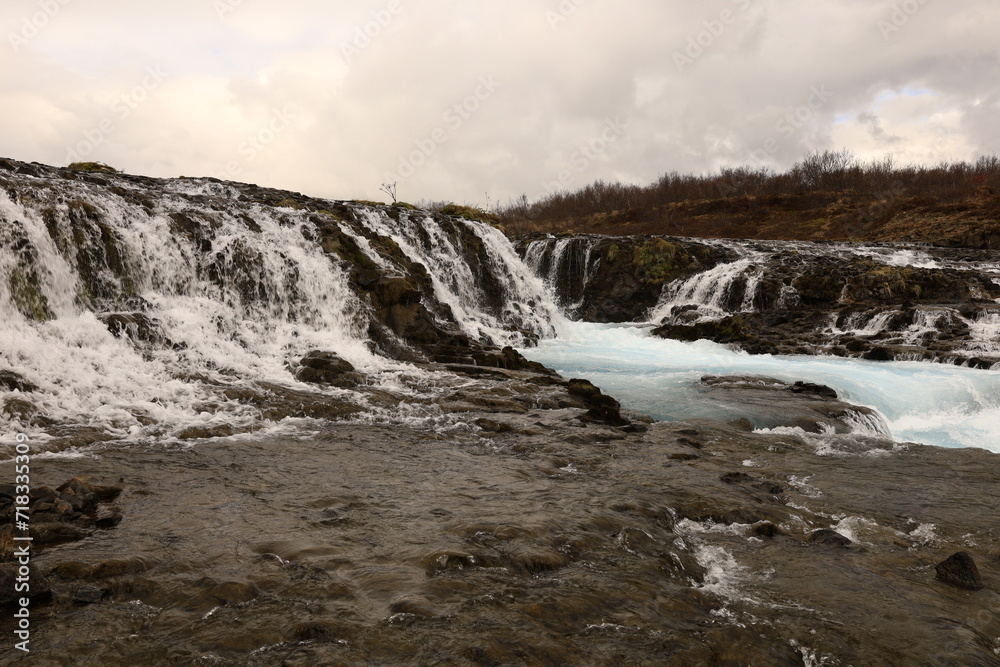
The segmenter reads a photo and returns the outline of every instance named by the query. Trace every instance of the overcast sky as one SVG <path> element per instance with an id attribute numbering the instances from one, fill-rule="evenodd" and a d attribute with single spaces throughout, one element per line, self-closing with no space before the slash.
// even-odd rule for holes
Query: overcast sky
<path id="1" fill-rule="evenodd" d="M 78 159 L 103 161 L 128 172 L 157 176 L 211 175 L 335 198 L 385 199 L 379 185 L 395 179 L 400 200 L 444 199 L 480 205 L 526 194 L 533 199 L 552 189 L 580 187 L 596 179 L 649 183 L 666 171 L 704 172 L 728 165 L 759 164 L 785 169 L 810 150 L 849 148 L 860 156 L 895 155 L 900 161 L 934 163 L 1000 152 L 1000 3 L 995 0 L 506 0 L 385 0 L 345 2 L 238 0 L 4 0 L 0 12 L 4 42 L 0 47 L 0 156 L 59 165 Z"/>

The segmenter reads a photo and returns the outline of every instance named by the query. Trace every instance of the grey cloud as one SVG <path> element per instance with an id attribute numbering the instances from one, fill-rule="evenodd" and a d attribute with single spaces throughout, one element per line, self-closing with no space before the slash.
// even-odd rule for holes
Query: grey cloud
<path id="1" fill-rule="evenodd" d="M 910 14 L 897 11 L 905 2 L 846 0 L 812 3 L 711 0 L 707 1 L 511 0 L 505 3 L 401 1 L 384 26 L 388 0 L 333 4 L 307 0 L 279 7 L 253 0 L 224 0 L 232 6 L 221 18 L 212 0 L 138 3 L 97 0 L 68 3 L 16 52 L 9 46 L 0 63 L 0 155 L 59 164 L 107 117 L 117 125 L 87 156 L 131 171 L 164 176 L 226 173 L 228 163 L 237 162 L 237 178 L 335 197 L 378 198 L 378 185 L 439 128 L 446 132 L 400 187 L 400 196 L 474 202 L 540 195 L 566 168 L 573 168 L 572 188 L 599 178 L 647 182 L 668 171 L 703 171 L 752 162 L 785 169 L 809 150 L 847 147 L 864 156 L 896 151 L 937 159 L 966 159 L 998 151 L 998 47 L 991 27 L 1000 24 L 1000 9 L 990 0 L 926 3 Z M 171 76 L 123 119 L 114 114 L 114 99 L 140 84 L 146 66 L 162 66 Z M 481 76 L 494 76 L 502 85 L 456 126 L 446 114 L 475 90 Z M 628 127 L 580 170 L 574 167 L 574 156 L 617 117 Z M 17 27 L 39 7 L 36 1 L 14 0 L 0 9 L 4 25 Z M 271 117 L 289 104 L 297 110 L 295 121 L 272 138 L 267 131 Z M 832 95 L 817 105 L 814 90 L 825 87 Z M 353 42 L 368 30 L 366 47 Z M 345 44 L 358 50 L 345 59 Z"/>

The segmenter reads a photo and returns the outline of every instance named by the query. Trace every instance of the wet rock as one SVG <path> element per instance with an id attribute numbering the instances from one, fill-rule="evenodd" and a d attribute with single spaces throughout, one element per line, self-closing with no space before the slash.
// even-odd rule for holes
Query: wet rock
<path id="1" fill-rule="evenodd" d="M 108 588 L 100 586 L 88 584 L 80 587 L 74 592 L 72 603 L 80 605 L 88 605 L 97 603 L 109 596 L 110 592 Z"/>
<path id="2" fill-rule="evenodd" d="M 750 532 L 751 536 L 768 539 L 773 538 L 783 534 L 781 530 L 773 523 L 768 521 L 763 521 L 752 526 Z"/>
<path id="3" fill-rule="evenodd" d="M 838 532 L 828 529 L 821 529 L 814 532 L 809 536 L 808 540 L 813 543 L 829 546 L 842 547 L 848 547 L 853 543 L 850 539 Z"/>
<path id="4" fill-rule="evenodd" d="M 734 254 L 727 249 L 690 240 L 647 236 L 608 237 L 604 236 L 570 235 L 557 240 L 545 235 L 528 235 L 517 241 L 517 249 L 523 255 L 533 240 L 552 243 L 542 255 L 539 269 L 555 283 L 558 301 L 566 307 L 574 303 L 573 314 L 584 321 L 603 322 L 623 322 L 639 320 L 656 304 L 663 290 L 663 285 L 675 279 L 689 276 L 734 258 Z M 567 245 L 558 255 L 564 259 L 553 266 L 555 255 L 554 248 L 557 241 Z"/>
<path id="5" fill-rule="evenodd" d="M 356 371 L 353 365 L 333 352 L 312 351 L 300 360 L 300 366 L 296 373 L 296 379 L 302 382 L 317 384 L 327 384 L 340 387 L 354 387 L 363 381 L 364 376 Z"/>
<path id="6" fill-rule="evenodd" d="M 784 487 L 776 483 L 766 480 L 760 480 L 752 483 L 752 487 L 762 490 L 771 495 L 780 495 L 784 493 Z"/>
<path id="7" fill-rule="evenodd" d="M 109 507 L 101 505 L 97 509 L 95 520 L 95 527 L 103 529 L 113 528 L 122 522 L 123 516 L 117 508 Z"/>
<path id="8" fill-rule="evenodd" d="M 176 437 L 181 440 L 190 440 L 231 437 L 237 432 L 229 423 L 209 426 L 199 426 L 189 427 L 181 431 Z"/>
<path id="9" fill-rule="evenodd" d="M 628 426 L 632 423 L 620 415 L 620 404 L 613 398 L 603 394 L 601 390 L 588 381 L 581 379 L 570 379 L 568 386 L 569 394 L 581 400 L 589 409 L 580 419 L 584 421 L 604 423 L 611 426 L 618 427 Z"/>
<path id="10" fill-rule="evenodd" d="M 703 397 L 721 411 L 730 415 L 741 430 L 773 429 L 780 427 L 800 428 L 809 433 L 823 433 L 832 430 L 838 433 L 850 433 L 856 431 L 860 422 L 873 429 L 884 427 L 878 414 L 869 408 L 850 404 L 836 399 L 836 392 L 829 387 L 808 383 L 789 384 L 772 378 L 749 376 L 706 376 L 701 380 Z"/>
<path id="11" fill-rule="evenodd" d="M 17 590 L 18 578 L 24 579 L 20 574 L 20 563 L 0 563 L 0 606 L 17 605 L 22 597 L 27 597 L 33 602 L 46 602 L 52 598 L 52 589 L 48 578 L 41 573 L 36 566 L 32 564 L 28 566 L 29 570 L 28 576 L 30 588 L 27 592 Z"/>
<path id="12" fill-rule="evenodd" d="M 714 321 L 700 321 L 693 324 L 667 324 L 654 329 L 652 333 L 659 337 L 690 342 L 705 339 L 723 344 L 736 343 L 747 343 L 752 341 L 754 337 L 752 332 L 742 317 L 733 315 Z"/>
<path id="13" fill-rule="evenodd" d="M 748 419 L 744 417 L 729 422 L 729 425 L 741 431 L 748 433 L 752 432 L 755 430 L 752 422 Z"/>
<path id="14" fill-rule="evenodd" d="M 11 418 L 16 419 L 24 423 L 30 424 L 34 423 L 49 424 L 54 423 L 50 420 L 37 418 L 38 409 L 34 403 L 23 399 L 13 396 L 7 398 L 3 403 L 1 412 Z"/>
<path id="15" fill-rule="evenodd" d="M 757 524 L 762 521 L 762 517 L 755 511 L 749 508 L 739 508 L 726 512 L 722 517 L 722 523 L 727 525 L 740 524 Z"/>
<path id="16" fill-rule="evenodd" d="M 103 502 L 109 502 L 115 500 L 123 491 L 123 487 L 119 484 L 107 482 L 99 482 L 90 477 L 78 477 L 71 480 L 58 488 L 57 491 L 63 492 L 70 488 L 75 488 L 77 493 L 83 493 L 87 492 L 91 493 Z"/>
<path id="17" fill-rule="evenodd" d="M 99 315 L 98 319 L 102 321 L 116 338 L 127 338 L 135 342 L 139 342 L 162 346 L 173 346 L 173 342 L 165 335 L 158 321 L 143 313 L 137 312 L 130 313 L 106 313 Z"/>
<path id="18" fill-rule="evenodd" d="M 720 477 L 720 481 L 729 484 L 743 484 L 752 482 L 754 479 L 751 475 L 741 472 L 731 472 L 727 473 L 723 473 Z"/>
<path id="19" fill-rule="evenodd" d="M 484 350 L 480 352 L 474 352 L 472 356 L 478 366 L 490 367 L 518 371 L 526 371 L 549 374 L 554 373 L 540 363 L 529 361 L 513 348 L 508 346 L 498 352 L 493 350 Z"/>
<path id="20" fill-rule="evenodd" d="M 439 611 L 425 598 L 421 596 L 408 596 L 395 600 L 390 604 L 389 608 L 390 614 L 403 614 L 426 618 L 432 618 L 438 615 Z"/>
<path id="21" fill-rule="evenodd" d="M 70 524 L 62 523 L 43 523 L 33 522 L 30 527 L 30 534 L 36 545 L 50 545 L 79 540 L 89 536 L 93 532 Z"/>
<path id="22" fill-rule="evenodd" d="M 895 359 L 895 355 L 892 350 L 886 347 L 878 346 L 869 350 L 862 355 L 862 358 L 872 361 L 892 361 Z"/>
<path id="23" fill-rule="evenodd" d="M 39 390 L 38 386 L 27 380 L 19 374 L 9 370 L 0 370 L 0 386 L 10 391 L 17 391 L 25 393 L 30 392 L 34 392 Z"/>
<path id="24" fill-rule="evenodd" d="M 947 559 L 939 563 L 935 567 L 937 578 L 941 581 L 952 585 L 970 590 L 979 590 L 984 588 L 984 584 L 977 566 L 972 556 L 967 552 L 962 551 L 954 554 Z"/>
<path id="25" fill-rule="evenodd" d="M 483 431 L 495 433 L 506 433 L 514 431 L 513 427 L 509 424 L 486 418 L 480 418 L 473 422 L 483 430 Z"/>
<path id="26" fill-rule="evenodd" d="M 831 399 L 837 399 L 838 395 L 836 391 L 828 386 L 798 381 L 788 388 L 792 393 L 799 394 L 805 393 Z"/>
<path id="27" fill-rule="evenodd" d="M 465 569 L 482 566 L 482 561 L 468 552 L 448 551 L 443 551 L 432 554 L 423 559 L 423 564 L 429 576 L 448 571 Z"/>

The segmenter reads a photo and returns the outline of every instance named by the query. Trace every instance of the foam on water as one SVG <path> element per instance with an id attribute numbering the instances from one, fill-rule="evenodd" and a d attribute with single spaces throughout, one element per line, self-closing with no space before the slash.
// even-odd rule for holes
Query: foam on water
<path id="1" fill-rule="evenodd" d="M 261 427 L 257 410 L 220 394 L 219 386 L 241 387 L 267 383 L 367 404 L 364 394 L 296 382 L 289 366 L 313 349 L 334 351 L 364 373 L 376 387 L 407 396 L 426 398 L 441 383 L 433 374 L 373 353 L 368 336 L 368 308 L 352 289 L 342 261 L 319 245 L 314 213 L 287 208 L 232 203 L 241 193 L 229 185 L 191 179 L 170 182 L 152 205 L 140 203 L 84 181 L 58 181 L 51 191 L 41 188 L 15 202 L 7 192 L 0 192 L 0 363 L 39 388 L 32 392 L 0 391 L 0 406 L 15 406 L 5 415 L 14 431 L 30 427 L 20 423 L 26 404 L 51 423 L 91 426 L 123 439 L 167 438 L 190 426 Z M 559 313 L 501 233 L 487 225 L 460 220 L 439 222 L 425 214 L 402 214 L 394 221 L 384 209 L 360 208 L 355 223 L 329 217 L 385 275 L 404 274 L 397 255 L 380 255 L 371 241 L 391 237 L 411 262 L 426 265 L 441 303 L 449 305 L 459 327 L 475 339 L 502 345 L 526 341 L 526 336 L 550 333 Z M 118 314 L 128 319 L 138 312 L 152 320 L 165 341 L 147 345 L 112 335 L 106 323 L 108 302 L 128 310 Z M 441 422 L 441 412 L 419 400 L 392 410 L 370 405 L 363 419 L 428 424 Z M 26 317 L 24 299 L 11 292 L 29 270 L 48 315 Z M 211 241 L 176 232 L 177 216 L 191 219 Z M 104 263 L 112 253 L 122 267 L 113 271 Z M 125 190 L 135 190 L 131 181 L 120 181 Z M 494 294 L 486 294 L 485 282 L 495 286 Z M 103 260 L 83 259 L 89 251 Z M 92 294 L 97 283 L 103 295 Z"/>
<path id="2" fill-rule="evenodd" d="M 829 357 L 780 357 L 745 354 L 708 341 L 688 343 L 653 337 L 645 327 L 570 323 L 561 324 L 558 338 L 542 341 L 538 348 L 522 350 L 526 357 L 555 368 L 569 377 L 585 376 L 628 407 L 661 419 L 728 418 L 702 399 L 696 389 L 703 375 L 759 375 L 790 382 L 803 381 L 829 385 L 848 401 L 874 408 L 884 417 L 894 439 L 950 447 L 973 446 L 1000 452 L 1000 372 L 917 362 L 877 362 Z M 872 431 L 876 426 L 859 424 L 858 432 Z"/>

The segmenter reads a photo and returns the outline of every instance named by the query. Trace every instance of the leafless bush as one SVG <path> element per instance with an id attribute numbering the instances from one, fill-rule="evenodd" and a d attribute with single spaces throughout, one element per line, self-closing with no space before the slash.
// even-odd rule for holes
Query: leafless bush
<path id="1" fill-rule="evenodd" d="M 701 175 L 667 173 L 648 186 L 597 181 L 574 192 L 553 192 L 532 203 L 525 196 L 496 207 L 496 212 L 503 223 L 528 228 L 539 227 L 543 224 L 632 211 L 648 211 L 666 208 L 673 204 L 706 200 L 747 200 L 747 206 L 756 198 L 796 195 L 810 193 L 847 195 L 860 200 L 874 201 L 922 198 L 944 203 L 972 198 L 985 191 L 1000 192 L 1000 156 L 982 156 L 974 163 L 963 162 L 943 163 L 933 167 L 897 164 L 891 156 L 870 160 L 858 160 L 849 150 L 814 152 L 785 172 L 747 166 L 722 169 L 716 173 Z"/>

